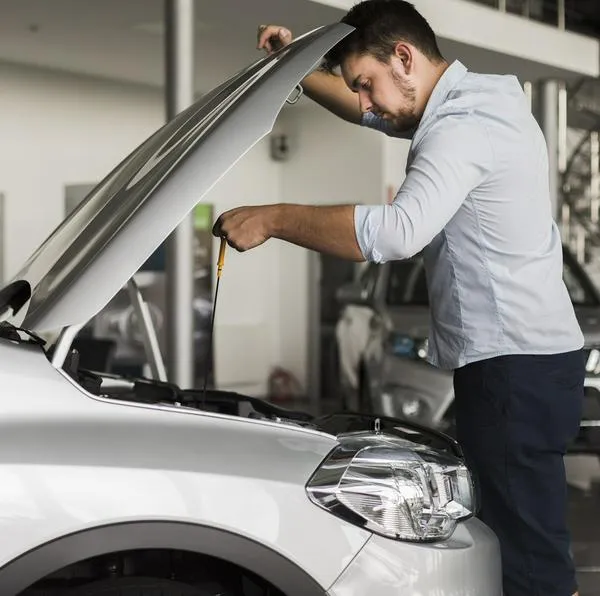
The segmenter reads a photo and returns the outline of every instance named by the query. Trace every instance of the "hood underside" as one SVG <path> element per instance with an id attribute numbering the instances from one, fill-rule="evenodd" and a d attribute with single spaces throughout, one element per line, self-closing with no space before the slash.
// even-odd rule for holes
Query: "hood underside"
<path id="1" fill-rule="evenodd" d="M 12 281 L 27 282 L 31 291 L 31 299 L 12 314 L 11 322 L 37 332 L 42 332 L 85 323 L 97 314 L 175 229 L 209 190 L 250 148 L 271 131 L 280 110 L 298 83 L 316 66 L 327 51 L 352 31 L 352 27 L 339 23 L 317 29 L 297 39 L 285 48 L 256 62 L 227 81 L 169 122 L 138 147 L 101 182 L 35 252 Z"/>

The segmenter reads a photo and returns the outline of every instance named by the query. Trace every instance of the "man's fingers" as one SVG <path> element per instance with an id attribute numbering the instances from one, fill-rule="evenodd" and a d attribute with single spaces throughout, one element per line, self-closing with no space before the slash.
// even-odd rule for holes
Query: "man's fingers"
<path id="1" fill-rule="evenodd" d="M 237 243 L 231 240 L 227 239 L 227 244 L 239 253 L 246 252 L 247 249 L 241 246 Z"/>
<path id="2" fill-rule="evenodd" d="M 225 239 L 226 243 L 232 248 L 239 252 L 244 252 L 248 249 L 242 245 L 238 240 L 231 237 L 225 232 L 221 232 L 220 237 Z"/>
<path id="3" fill-rule="evenodd" d="M 227 238 L 227 232 L 224 226 L 226 227 L 225 214 L 222 214 L 216 221 L 214 225 L 213 224 L 212 234 L 217 237 L 223 238 Z"/>
<path id="4" fill-rule="evenodd" d="M 273 34 L 273 26 L 267 25 L 260 25 L 258 32 L 258 49 L 263 49 L 263 48 L 267 49 L 266 45 L 269 43 L 270 38 Z"/>
<path id="5" fill-rule="evenodd" d="M 246 249 L 242 247 L 234 240 L 229 236 L 229 234 L 216 224 L 213 228 L 213 235 L 219 238 L 225 239 L 226 243 L 235 250 L 239 252 L 244 252 Z"/>
<path id="6" fill-rule="evenodd" d="M 267 27 L 267 25 L 261 25 L 258 27 L 257 36 L 257 48 L 261 50 L 264 46 L 265 41 L 264 36 L 265 38 L 264 33 Z"/>
<path id="7" fill-rule="evenodd" d="M 264 49 L 269 53 L 270 53 L 286 45 L 291 41 L 292 35 L 290 30 L 284 27 L 273 25 L 261 25 L 258 29 L 258 49 Z"/>

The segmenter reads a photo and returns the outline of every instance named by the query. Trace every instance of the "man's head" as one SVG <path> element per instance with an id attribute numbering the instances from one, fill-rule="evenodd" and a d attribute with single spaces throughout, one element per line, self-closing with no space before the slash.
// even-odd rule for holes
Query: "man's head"
<path id="1" fill-rule="evenodd" d="M 358 95 L 362 111 L 371 111 L 391 121 L 398 130 L 405 130 L 414 127 L 419 121 L 432 90 L 447 65 L 439 50 L 435 34 L 427 22 L 410 3 L 403 0 L 364 0 L 352 8 L 341 21 L 356 28 L 325 56 L 325 68 L 332 71 L 339 66 L 347 85 Z"/>

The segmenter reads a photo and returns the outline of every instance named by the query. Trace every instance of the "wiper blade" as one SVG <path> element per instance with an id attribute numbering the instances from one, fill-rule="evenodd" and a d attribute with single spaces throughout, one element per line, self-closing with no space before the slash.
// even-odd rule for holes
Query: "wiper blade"
<path id="1" fill-rule="evenodd" d="M 6 339 L 20 343 L 38 345 L 43 347 L 47 342 L 39 336 L 29 330 L 18 327 L 6 321 L 2 322 L 0 322 L 0 338 Z M 21 334 L 24 334 L 27 338 L 23 338 Z"/>
<path id="2" fill-rule="evenodd" d="M 0 289 L 0 316 L 11 310 L 13 315 L 16 314 L 31 297 L 31 288 L 29 282 L 22 280 L 18 280 Z"/>

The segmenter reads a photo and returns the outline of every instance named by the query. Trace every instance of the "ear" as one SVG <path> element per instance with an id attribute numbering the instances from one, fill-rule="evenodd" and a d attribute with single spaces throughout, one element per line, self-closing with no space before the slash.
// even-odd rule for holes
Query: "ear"
<path id="1" fill-rule="evenodd" d="M 394 47 L 394 51 L 393 55 L 400 60 L 406 74 L 410 74 L 413 68 L 414 64 L 414 51 L 412 47 L 404 42 L 398 42 Z"/>

